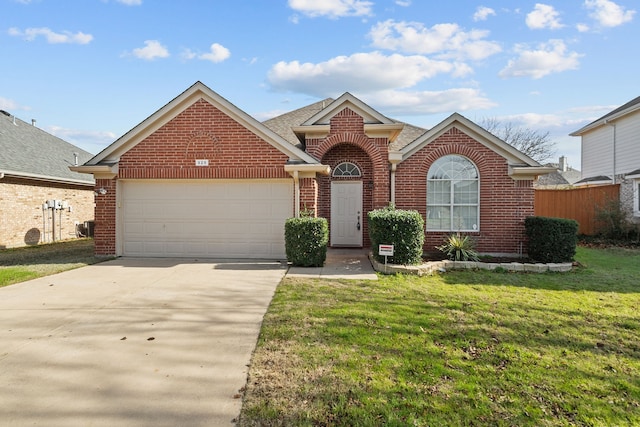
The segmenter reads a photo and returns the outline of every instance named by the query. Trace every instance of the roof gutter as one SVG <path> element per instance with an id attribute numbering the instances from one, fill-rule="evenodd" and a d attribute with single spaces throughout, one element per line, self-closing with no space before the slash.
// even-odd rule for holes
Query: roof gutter
<path id="1" fill-rule="evenodd" d="M 17 178 L 30 179 L 40 181 L 45 181 L 64 184 L 68 184 L 88 186 L 93 187 L 95 183 L 82 180 L 68 179 L 58 177 L 54 177 L 43 175 L 33 174 L 15 171 L 0 171 L 0 179 L 7 177 L 13 177 Z"/>
<path id="2" fill-rule="evenodd" d="M 68 168 L 72 171 L 80 173 L 93 174 L 95 179 L 113 179 L 118 173 L 118 163 L 113 165 L 93 165 L 71 166 Z"/>
<path id="3" fill-rule="evenodd" d="M 539 167 L 525 166 L 509 166 L 509 176 L 516 180 L 529 180 L 537 178 L 537 176 L 542 175 L 548 174 L 554 172 L 556 169 L 552 167 L 538 166 Z"/>
<path id="4" fill-rule="evenodd" d="M 330 175 L 330 166 L 326 165 L 318 164 L 302 164 L 293 163 L 284 165 L 284 170 L 293 176 L 297 173 L 298 178 L 312 178 L 316 176 L 316 174 L 326 175 Z"/>

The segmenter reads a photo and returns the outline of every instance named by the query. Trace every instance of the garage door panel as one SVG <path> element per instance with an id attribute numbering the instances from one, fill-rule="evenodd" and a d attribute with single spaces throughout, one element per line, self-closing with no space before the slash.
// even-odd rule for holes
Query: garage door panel
<path id="1" fill-rule="evenodd" d="M 270 258 L 281 259 L 285 257 L 284 242 L 284 221 L 293 215 L 293 186 L 291 180 L 253 181 L 244 180 L 230 181 L 123 181 L 122 186 L 122 251 L 125 256 L 148 256 L 244 258 Z"/>

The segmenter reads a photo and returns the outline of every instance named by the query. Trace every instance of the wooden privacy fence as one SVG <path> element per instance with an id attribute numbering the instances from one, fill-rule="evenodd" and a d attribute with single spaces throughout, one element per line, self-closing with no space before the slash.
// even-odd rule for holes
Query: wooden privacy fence
<path id="1" fill-rule="evenodd" d="M 597 234 L 597 223 L 596 219 L 598 211 L 603 208 L 609 203 L 619 201 L 619 184 L 598 186 L 560 190 L 555 190 L 539 189 L 535 190 L 535 216 L 541 216 L 574 219 L 579 222 L 579 234 L 592 235 Z"/>

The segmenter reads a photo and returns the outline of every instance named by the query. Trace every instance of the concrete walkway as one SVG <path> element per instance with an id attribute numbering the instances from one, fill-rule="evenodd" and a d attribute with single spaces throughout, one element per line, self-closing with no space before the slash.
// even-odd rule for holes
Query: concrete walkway
<path id="1" fill-rule="evenodd" d="M 377 280 L 378 278 L 368 258 L 369 249 L 335 248 L 329 248 L 327 252 L 327 258 L 324 267 L 290 267 L 286 277 L 311 278 L 340 279 L 369 280 Z"/>
<path id="2" fill-rule="evenodd" d="M 286 272 L 286 266 L 277 262 L 228 262 L 123 258 L 6 287 L 0 290 L 0 426 L 218 426 L 233 425 L 232 420 L 239 415 L 247 371 L 263 317 L 276 287 Z"/>

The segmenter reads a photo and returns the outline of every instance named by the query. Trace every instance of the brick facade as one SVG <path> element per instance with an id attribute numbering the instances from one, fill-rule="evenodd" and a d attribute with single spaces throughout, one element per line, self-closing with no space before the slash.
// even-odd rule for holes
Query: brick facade
<path id="1" fill-rule="evenodd" d="M 117 176 L 113 179 L 96 179 L 96 189 L 103 188 L 108 192 L 96 198 L 96 254 L 116 254 L 117 180 L 136 179 L 293 179 L 285 169 L 290 157 L 203 98 L 195 101 L 151 134 L 145 137 L 120 156 Z M 427 173 L 433 161 L 447 154 L 457 154 L 467 157 L 477 166 L 480 176 L 480 231 L 471 234 L 476 238 L 478 251 L 486 253 L 521 253 L 525 250 L 524 219 L 534 212 L 534 192 L 531 180 L 514 180 L 509 175 L 507 160 L 488 147 L 454 126 L 397 165 L 395 203 L 398 208 L 418 210 L 426 218 Z M 374 138 L 366 136 L 364 118 L 348 106 L 331 116 L 326 136 L 311 132 L 304 141 L 306 153 L 333 169 L 342 162 L 351 162 L 359 167 L 363 175 L 357 178 L 322 176 L 312 178 L 304 177 L 299 180 L 300 211 L 327 218 L 331 222 L 331 183 L 335 180 L 360 180 L 363 185 L 363 246 L 369 246 L 367 212 L 387 206 L 391 200 L 390 185 L 389 141 L 378 133 Z M 427 232 L 424 248 L 428 253 L 441 243 L 448 233 Z M 196 159 L 208 159 L 208 166 L 195 166 Z"/>
<path id="2" fill-rule="evenodd" d="M 96 254 L 102 255 L 116 254 L 116 184 L 119 179 L 259 179 L 292 178 L 282 167 L 289 158 L 204 99 L 200 99 L 180 113 L 170 121 L 123 154 L 120 158 L 118 176 L 112 180 L 96 179 L 96 188 L 106 188 L 108 194 L 97 196 L 96 203 L 95 235 L 96 239 Z M 195 166 L 196 159 L 208 159 L 209 166 Z"/>
<path id="3" fill-rule="evenodd" d="M 456 128 L 452 128 L 409 158 L 398 165 L 396 176 L 396 207 L 401 208 L 418 210 L 426 219 L 427 173 L 432 163 L 443 155 L 454 154 L 462 155 L 472 161 L 479 171 L 480 187 L 480 224 L 478 233 L 467 233 L 476 239 L 478 251 L 485 253 L 521 253 L 526 250 L 525 243 L 524 219 L 534 213 L 534 192 L 532 181 L 516 181 L 508 176 L 508 166 L 506 160 L 493 151 Z M 435 252 L 434 247 L 440 245 L 449 233 L 437 232 L 426 232 L 424 250 L 428 252 Z"/>
<path id="4" fill-rule="evenodd" d="M 76 224 L 83 224 L 94 219 L 94 196 L 92 187 L 61 184 L 6 177 L 0 181 L 0 245 L 0 249 L 32 245 L 76 238 Z M 50 209 L 43 209 L 43 204 L 49 200 L 58 200 L 66 202 L 71 208 L 56 210 L 53 218 L 54 211 Z M 55 225 L 55 234 L 52 232 Z"/>
<path id="5" fill-rule="evenodd" d="M 330 166 L 332 171 L 339 164 L 343 162 L 350 162 L 358 166 L 362 174 L 361 178 L 351 178 L 324 176 L 317 178 L 319 191 L 318 200 L 318 210 L 319 216 L 327 218 L 330 225 L 331 201 L 331 181 L 336 180 L 352 180 L 363 181 L 363 213 L 361 218 L 363 230 L 363 246 L 370 246 L 366 213 L 371 210 L 383 207 L 389 204 L 390 194 L 388 167 L 388 141 L 383 138 L 370 138 L 366 136 L 364 129 L 364 119 L 348 107 L 330 119 L 330 132 L 325 138 L 307 140 L 306 151 L 315 157 L 321 159 L 321 163 Z"/>

